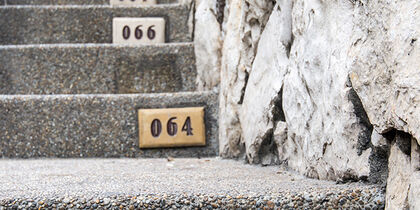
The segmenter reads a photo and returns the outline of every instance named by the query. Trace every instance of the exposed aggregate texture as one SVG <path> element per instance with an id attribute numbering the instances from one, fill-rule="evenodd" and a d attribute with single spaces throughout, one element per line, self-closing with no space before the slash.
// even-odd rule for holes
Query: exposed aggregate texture
<path id="1" fill-rule="evenodd" d="M 383 191 L 377 186 L 358 183 L 348 184 L 337 184 L 332 182 L 309 179 L 275 166 L 265 167 L 244 164 L 233 160 L 207 159 L 169 159 L 97 159 L 81 160 L 0 160 L 0 207 L 11 208 L 26 208 L 65 209 L 69 208 L 86 209 L 104 208 L 108 209 L 163 208 L 168 209 L 191 208 L 210 209 L 256 208 L 311 209 L 337 209 L 342 208 L 365 209 L 384 209 Z M 246 177 L 237 175 L 247 173 Z"/>
<path id="2" fill-rule="evenodd" d="M 110 0 L 0 0 L 0 4 L 1 6 L 1 2 L 6 2 L 8 6 L 9 5 L 108 5 L 110 2 Z M 177 0 L 157 0 L 157 4 L 162 4 L 177 3 Z"/>
<path id="3" fill-rule="evenodd" d="M 183 93 L 148 94 L 104 95 L 4 95 L 0 96 L 0 124 L 0 157 L 17 158 L 52 157 L 165 157 L 169 155 L 176 157 L 203 157 L 214 156 L 218 154 L 218 124 L 217 120 L 218 112 L 217 92 L 185 92 Z M 140 150 L 138 146 L 139 137 L 138 132 L 138 121 L 137 110 L 143 108 L 176 108 L 178 107 L 205 107 L 206 146 L 204 147 Z"/>
<path id="4" fill-rule="evenodd" d="M 165 31 L 166 35 L 166 42 L 187 42 L 191 41 L 191 35 L 188 23 L 190 10 L 188 5 L 176 4 L 162 4 L 164 5 L 146 6 L 115 7 L 108 5 L 74 5 L 10 6 L 6 6 L 0 7 L 0 44 L 39 44 L 62 43 L 112 43 L 112 19 L 115 17 L 165 17 L 166 25 Z"/>
<path id="5" fill-rule="evenodd" d="M 195 80 L 197 75 L 195 65 L 194 46 L 190 43 L 171 43 L 169 44 L 145 45 L 136 46 L 105 44 L 63 44 L 4 46 L 0 46 L 0 94 L 106 94 L 147 93 L 190 91 L 196 90 Z"/>

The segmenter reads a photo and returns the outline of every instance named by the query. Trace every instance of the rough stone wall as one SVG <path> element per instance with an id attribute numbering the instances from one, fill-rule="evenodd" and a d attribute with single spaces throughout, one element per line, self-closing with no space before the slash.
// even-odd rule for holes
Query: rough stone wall
<path id="1" fill-rule="evenodd" d="M 229 3 L 229 14 L 224 30 L 226 35 L 222 52 L 221 85 L 221 134 L 221 153 L 227 157 L 239 157 L 244 154 L 249 163 L 273 164 L 282 163 L 311 177 L 323 179 L 353 179 L 366 178 L 369 174 L 369 160 L 372 150 L 368 145 L 372 128 L 348 77 L 350 70 L 347 66 L 347 52 L 351 46 L 351 35 L 354 4 L 348 1 L 323 2 L 319 1 L 246 1 L 234 0 Z"/>
<path id="2" fill-rule="evenodd" d="M 219 59 L 220 67 L 220 152 L 223 157 L 244 158 L 248 163 L 282 164 L 309 177 L 342 181 L 367 180 L 373 183 L 387 183 L 387 207 L 391 209 L 420 208 L 418 200 L 420 157 L 419 145 L 420 130 L 420 74 L 419 34 L 420 30 L 420 0 L 384 0 L 378 1 L 356 0 L 338 0 L 334 1 L 318 0 L 226 0 L 221 29 L 222 45 L 216 45 L 220 51 L 211 55 Z M 220 21 L 220 7 L 214 14 L 213 22 Z"/>

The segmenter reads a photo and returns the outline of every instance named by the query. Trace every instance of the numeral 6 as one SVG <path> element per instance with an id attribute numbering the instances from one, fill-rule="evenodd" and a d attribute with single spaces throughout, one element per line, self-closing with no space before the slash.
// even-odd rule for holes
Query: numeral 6
<path id="1" fill-rule="evenodd" d="M 127 40 L 130 38 L 131 32 L 130 27 L 126 25 L 126 26 L 123 27 L 122 35 L 125 40 Z M 147 33 L 147 37 L 151 40 L 153 40 L 156 36 L 156 31 L 152 28 L 156 26 L 154 25 L 152 25 L 148 28 Z M 139 40 L 142 39 L 143 35 L 143 33 L 142 28 L 141 30 L 142 25 L 140 25 L 135 28 L 135 38 Z"/>

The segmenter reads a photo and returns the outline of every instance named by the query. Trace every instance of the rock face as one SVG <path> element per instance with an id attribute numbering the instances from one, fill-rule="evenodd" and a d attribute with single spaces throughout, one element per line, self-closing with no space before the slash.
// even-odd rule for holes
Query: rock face
<path id="1" fill-rule="evenodd" d="M 389 206 L 418 208 L 418 199 L 414 199 L 419 185 L 419 151 L 397 146 L 401 135 L 413 140 L 411 148 L 418 148 L 420 136 L 420 110 L 417 106 L 420 102 L 420 49 L 419 45 L 420 23 L 420 2 L 415 0 L 399 1 L 395 0 L 375 1 L 353 0 L 326 1 L 312 0 L 227 0 L 222 27 L 223 45 L 219 54 L 218 45 L 204 42 L 203 49 L 215 56 L 220 56 L 220 152 L 223 157 L 244 158 L 250 163 L 273 164 L 283 164 L 309 177 L 342 181 L 366 179 L 374 183 L 388 182 L 389 192 L 394 187 L 401 189 L 405 197 L 400 199 L 388 193 Z M 216 66 L 217 60 L 212 58 L 205 61 L 203 66 Z M 212 12 L 212 22 L 221 15 Z M 216 0 L 205 5 L 215 5 Z M 401 179 L 392 179 L 401 175 Z"/>
<path id="2" fill-rule="evenodd" d="M 197 6 L 195 14 L 195 28 L 194 32 L 195 40 L 194 38 L 197 70 L 197 84 L 199 90 L 209 90 L 217 87 L 220 82 L 220 70 L 221 44 L 222 46 L 221 37 L 221 28 L 217 20 L 217 13 L 216 2 L 212 1 L 196 1 Z"/>
<path id="3" fill-rule="evenodd" d="M 414 136 L 419 143 L 420 137 L 420 110 L 417 106 L 420 102 L 420 76 L 419 72 L 420 62 L 420 45 L 418 40 L 420 36 L 420 2 L 415 0 L 406 1 L 389 0 L 381 2 L 369 2 L 362 6 L 356 7 L 355 13 L 360 21 L 356 22 L 352 39 L 353 45 L 349 52 L 349 67 L 352 72 L 350 77 L 354 87 L 360 98 L 372 124 L 379 133 L 385 133 L 391 129 L 395 129 L 407 132 Z"/>
<path id="4" fill-rule="evenodd" d="M 350 2 L 288 1 L 279 1 L 274 5 L 274 1 L 244 1 L 234 0 L 229 2 L 229 13 L 225 30 L 226 35 L 222 52 L 221 87 L 221 153 L 228 157 L 238 157 L 244 154 L 250 163 L 272 164 L 282 162 L 308 176 L 323 179 L 355 179 L 367 177 L 370 169 L 369 160 L 372 150 L 369 146 L 372 128 L 360 102 L 348 79 L 350 70 L 347 66 L 347 52 L 352 45 L 351 38 L 354 5 Z M 280 121 L 281 127 L 276 128 Z M 273 135 L 279 132 L 283 135 Z"/>
<path id="5" fill-rule="evenodd" d="M 420 150 L 416 140 L 409 135 L 402 133 L 397 133 L 395 140 L 391 147 L 389 159 L 389 174 L 387 183 L 386 208 L 389 209 L 416 209 L 420 208 L 419 196 L 420 176 L 419 166 L 420 162 L 419 163 Z M 400 149 L 405 143 L 408 147 L 409 151 L 404 152 L 405 149 Z M 406 152 L 411 153 L 411 158 L 409 153 L 407 156 Z"/>

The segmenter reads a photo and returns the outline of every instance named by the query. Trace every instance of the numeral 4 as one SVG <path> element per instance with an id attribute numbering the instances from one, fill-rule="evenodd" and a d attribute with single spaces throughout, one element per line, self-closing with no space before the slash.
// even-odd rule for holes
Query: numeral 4
<path id="1" fill-rule="evenodd" d="M 191 136 L 193 135 L 192 130 L 193 130 L 191 126 L 191 121 L 190 117 L 187 117 L 187 118 L 182 128 L 182 132 L 183 131 L 187 133 L 187 136 Z"/>

